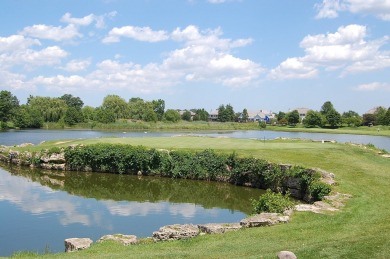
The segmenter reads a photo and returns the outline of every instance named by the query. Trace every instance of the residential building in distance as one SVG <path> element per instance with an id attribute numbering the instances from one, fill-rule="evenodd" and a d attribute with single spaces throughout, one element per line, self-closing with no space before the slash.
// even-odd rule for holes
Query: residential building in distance
<path id="1" fill-rule="evenodd" d="M 209 113 L 209 115 L 208 120 L 211 121 L 218 121 L 218 110 L 211 110 Z"/>
<path id="2" fill-rule="evenodd" d="M 253 122 L 264 121 L 268 122 L 276 117 L 276 114 L 271 111 L 265 110 L 260 110 L 256 111 L 248 111 L 248 121 Z M 242 114 L 238 117 L 241 122 L 243 118 L 243 117 Z"/>
<path id="3" fill-rule="evenodd" d="M 308 112 L 309 111 L 313 109 L 305 108 L 296 108 L 289 111 L 290 112 L 296 110 L 298 111 L 300 118 L 301 123 L 306 116 Z"/>

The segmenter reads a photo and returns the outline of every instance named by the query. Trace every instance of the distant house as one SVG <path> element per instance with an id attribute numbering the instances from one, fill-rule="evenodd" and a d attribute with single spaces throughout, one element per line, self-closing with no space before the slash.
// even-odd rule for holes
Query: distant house
<path id="1" fill-rule="evenodd" d="M 248 121 L 254 122 L 263 121 L 268 121 L 276 117 L 275 113 L 265 110 L 259 110 L 257 111 L 248 111 Z M 243 117 L 242 113 L 238 118 L 239 118 L 240 121 L 242 121 Z"/>
<path id="2" fill-rule="evenodd" d="M 375 107 L 367 111 L 365 114 L 375 114 L 375 111 L 376 113 L 378 109 L 382 107 L 380 106 L 376 106 L 378 107 Z"/>
<path id="3" fill-rule="evenodd" d="M 305 108 L 296 108 L 291 110 L 290 111 L 290 112 L 296 110 L 298 111 L 300 118 L 301 123 L 306 116 L 308 112 L 309 111 L 313 109 Z"/>
<path id="4" fill-rule="evenodd" d="M 182 116 L 183 114 L 189 110 L 178 110 L 179 113 L 182 118 Z M 194 112 L 190 111 L 191 115 L 191 120 L 193 120 L 193 119 L 196 114 Z"/>
<path id="5" fill-rule="evenodd" d="M 208 120 L 211 121 L 218 121 L 218 110 L 211 110 L 209 113 L 209 115 Z"/>

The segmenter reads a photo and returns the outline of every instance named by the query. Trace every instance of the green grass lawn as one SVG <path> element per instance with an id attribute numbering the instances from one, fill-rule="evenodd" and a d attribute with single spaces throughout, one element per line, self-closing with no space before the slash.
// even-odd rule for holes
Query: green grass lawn
<path id="1" fill-rule="evenodd" d="M 323 215 L 306 212 L 295 212 L 291 218 L 291 223 L 269 227 L 248 229 L 219 235 L 210 235 L 200 236 L 190 240 L 170 242 L 148 243 L 125 247 L 112 243 L 94 244 L 90 249 L 68 254 L 63 253 L 43 255 L 39 257 L 56 258 L 212 258 L 275 258 L 277 253 L 282 250 L 291 250 L 300 258 L 389 258 L 390 250 L 390 160 L 380 156 L 374 151 L 368 148 L 335 143 L 324 143 L 295 140 L 274 140 L 264 141 L 244 139 L 195 137 L 161 137 L 157 138 L 107 138 L 76 140 L 51 141 L 32 148 L 39 149 L 55 146 L 65 146 L 76 143 L 88 144 L 100 142 L 129 144 L 166 149 L 205 149 L 209 148 L 223 152 L 235 152 L 241 155 L 258 157 L 279 163 L 286 163 L 319 168 L 335 173 L 338 184 L 333 191 L 352 194 L 353 198 L 349 200 L 344 208 L 339 212 Z M 23 253 L 16 255 L 24 258 L 33 257 L 32 254 Z"/>

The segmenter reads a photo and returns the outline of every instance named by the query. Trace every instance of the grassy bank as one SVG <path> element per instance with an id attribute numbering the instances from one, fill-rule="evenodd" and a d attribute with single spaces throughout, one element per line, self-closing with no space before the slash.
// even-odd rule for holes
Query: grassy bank
<path id="1" fill-rule="evenodd" d="M 157 148 L 174 149 L 191 149 L 200 150 L 211 148 L 220 152 L 229 152 L 236 151 L 239 155 L 252 156 L 278 163 L 288 163 L 300 165 L 307 167 L 317 167 L 335 173 L 339 185 L 333 188 L 339 192 L 352 194 L 353 197 L 340 212 L 326 215 L 321 215 L 305 212 L 297 212 L 293 215 L 289 224 L 279 225 L 271 227 L 250 229 L 219 235 L 207 235 L 184 241 L 156 243 L 148 243 L 125 247 L 111 243 L 96 244 L 87 250 L 69 254 L 55 254 L 43 255 L 39 257 L 57 258 L 183 258 L 274 258 L 279 250 L 291 250 L 300 258 L 387 258 L 390 252 L 390 203 L 388 199 L 390 195 L 390 160 L 380 156 L 374 151 L 364 147 L 333 143 L 322 143 L 307 141 L 285 140 L 260 141 L 244 139 L 193 137 L 165 137 L 163 138 L 111 138 L 57 141 L 46 142 L 42 146 L 34 147 L 39 149 L 57 146 L 65 146 L 76 143 L 89 144 L 98 142 L 113 143 L 125 143 Z M 30 258 L 32 254 L 21 253 L 14 257 Z"/>

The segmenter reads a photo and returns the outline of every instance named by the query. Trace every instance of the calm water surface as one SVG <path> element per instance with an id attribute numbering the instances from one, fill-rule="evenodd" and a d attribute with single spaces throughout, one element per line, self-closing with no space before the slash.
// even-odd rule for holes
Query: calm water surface
<path id="1" fill-rule="evenodd" d="M 183 224 L 222 223 L 237 222 L 246 217 L 251 211 L 250 199 L 259 197 L 262 191 L 257 189 L 238 187 L 233 185 L 222 183 L 150 177 L 141 177 L 124 175 L 66 172 L 54 172 L 39 170 L 8 168 L 0 168 L 0 210 L 1 214 L 0 235 L 0 256 L 9 256 L 15 251 L 36 251 L 42 254 L 46 248 L 53 252 L 62 252 L 64 248 L 64 239 L 72 237 L 88 237 L 95 241 L 105 234 L 133 234 L 139 237 L 152 236 L 153 231 L 157 231 L 161 226 L 178 223 Z"/>
<path id="2" fill-rule="evenodd" d="M 373 144 L 380 149 L 384 149 L 390 152 L 390 137 L 380 136 L 359 135 L 347 134 L 304 133 L 300 132 L 282 132 L 253 130 L 243 131 L 200 132 L 198 131 L 192 133 L 187 131 L 183 132 L 132 132 L 110 131 L 76 130 L 10 130 L 12 131 L 0 132 L 0 145 L 15 145 L 25 143 L 29 143 L 38 144 L 43 141 L 47 140 L 85 138 L 92 138 L 109 137 L 113 136 L 118 137 L 158 137 L 163 136 L 186 135 L 190 134 L 194 135 L 211 136 L 225 136 L 235 138 L 273 139 L 278 138 L 297 138 L 317 140 L 334 140 L 338 142 L 344 143 L 348 142 L 360 144 Z"/>

